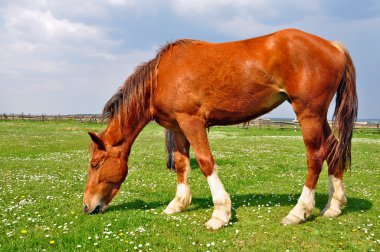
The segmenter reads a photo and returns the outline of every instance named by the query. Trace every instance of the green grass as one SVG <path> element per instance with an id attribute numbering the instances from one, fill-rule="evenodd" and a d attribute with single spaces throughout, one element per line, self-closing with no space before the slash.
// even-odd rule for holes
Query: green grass
<path id="1" fill-rule="evenodd" d="M 328 182 L 326 166 L 321 175 L 316 192 L 316 206 L 311 217 L 307 222 L 297 226 L 281 226 L 280 221 L 296 203 L 302 188 L 307 171 L 304 146 L 299 132 L 251 128 L 247 130 L 235 127 L 213 127 L 209 133 L 210 142 L 215 159 L 219 167 L 219 175 L 234 203 L 231 224 L 216 232 L 207 231 L 203 225 L 212 215 L 212 201 L 206 179 L 202 175 L 192 154 L 190 179 L 193 201 L 189 209 L 183 213 L 167 216 L 161 213 L 174 196 L 176 187 L 176 174 L 165 168 L 166 158 L 162 128 L 154 124 L 148 125 L 135 142 L 129 162 L 129 174 L 119 193 L 104 214 L 85 216 L 82 212 L 82 201 L 84 186 L 86 182 L 89 155 L 88 148 L 90 140 L 86 131 L 100 131 L 106 125 L 84 124 L 69 121 L 40 123 L 36 122 L 16 121 L 12 122 L 0 122 L 0 251 L 208 251 L 375 251 L 380 249 L 380 194 L 380 134 L 365 131 L 355 132 L 353 144 L 353 162 L 351 175 L 347 173 L 344 179 L 348 198 L 348 205 L 338 219 L 318 218 L 319 212 L 327 202 Z"/>

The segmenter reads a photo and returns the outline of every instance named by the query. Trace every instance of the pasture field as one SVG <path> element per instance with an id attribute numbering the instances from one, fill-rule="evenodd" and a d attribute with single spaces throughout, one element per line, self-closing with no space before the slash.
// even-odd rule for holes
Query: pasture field
<path id="1" fill-rule="evenodd" d="M 213 127 L 208 134 L 214 156 L 219 168 L 219 175 L 231 197 L 233 205 L 232 220 L 228 226 L 216 232 L 208 231 L 203 224 L 210 218 L 213 209 L 209 188 L 192 154 L 190 182 L 193 197 L 192 204 L 186 212 L 169 216 L 161 213 L 174 196 L 176 187 L 176 174 L 165 168 L 166 156 L 164 148 L 164 137 L 162 128 L 152 123 L 145 128 L 134 144 L 129 162 L 129 175 L 106 213 L 87 216 L 82 213 L 82 198 L 87 175 L 90 139 L 86 132 L 104 130 L 105 124 L 82 124 L 70 121 L 52 122 L 0 121 L 0 251 L 341 251 L 380 251 L 380 134 L 363 131 L 355 132 L 352 149 L 353 161 L 351 174 L 347 172 L 344 180 L 349 204 L 337 219 L 322 218 L 318 215 L 328 200 L 328 181 L 326 165 L 321 173 L 316 195 L 316 206 L 311 217 L 303 224 L 296 226 L 284 226 L 279 223 L 297 202 L 307 173 L 305 151 L 300 132 L 249 128 L 243 129 L 236 127 Z"/>

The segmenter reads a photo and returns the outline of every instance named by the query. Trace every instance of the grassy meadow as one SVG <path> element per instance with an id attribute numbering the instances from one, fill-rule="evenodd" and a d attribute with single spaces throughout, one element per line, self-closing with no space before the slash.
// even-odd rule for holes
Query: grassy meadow
<path id="1" fill-rule="evenodd" d="M 214 156 L 219 168 L 219 175 L 233 202 L 232 220 L 228 226 L 216 232 L 208 231 L 203 224 L 210 218 L 213 208 L 209 189 L 192 153 L 190 181 L 193 199 L 187 212 L 168 216 L 161 213 L 174 196 L 176 187 L 176 174 L 166 169 L 163 129 L 155 124 L 149 124 L 138 137 L 133 147 L 129 163 L 129 175 L 106 213 L 87 216 L 82 213 L 82 196 L 87 177 L 90 139 L 86 131 L 100 131 L 106 125 L 98 124 L 81 124 L 73 121 L 49 122 L 0 121 L 0 251 L 341 251 L 380 251 L 380 134 L 363 131 L 355 132 L 352 149 L 352 171 L 346 173 L 345 180 L 348 204 L 340 217 L 335 219 L 323 218 L 317 216 L 328 200 L 328 181 L 326 165 L 323 170 L 317 188 L 315 209 L 307 222 L 297 226 L 284 226 L 279 223 L 296 203 L 301 191 L 307 171 L 304 145 L 299 131 L 229 127 L 213 127 L 208 134 Z"/>

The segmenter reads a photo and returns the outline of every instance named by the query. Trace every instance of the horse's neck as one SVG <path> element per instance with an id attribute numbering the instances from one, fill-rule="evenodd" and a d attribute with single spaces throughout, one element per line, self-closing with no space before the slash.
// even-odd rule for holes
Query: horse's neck
<path id="1" fill-rule="evenodd" d="M 148 115 L 146 116 L 142 115 L 138 116 L 134 115 L 126 117 L 127 116 L 120 115 L 112 117 L 109 122 L 108 126 L 104 134 L 107 141 L 111 145 L 123 145 L 126 151 L 129 153 L 131 147 L 134 141 L 138 135 L 145 126 L 150 120 Z"/>

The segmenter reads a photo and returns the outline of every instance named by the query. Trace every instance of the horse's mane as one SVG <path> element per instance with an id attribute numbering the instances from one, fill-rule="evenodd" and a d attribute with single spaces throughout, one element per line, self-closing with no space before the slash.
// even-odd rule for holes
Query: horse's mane
<path id="1" fill-rule="evenodd" d="M 157 68 L 163 54 L 167 52 L 177 45 L 181 46 L 186 45 L 199 43 L 200 41 L 189 39 L 183 39 L 170 43 L 168 43 L 159 49 L 155 58 L 147 62 L 140 64 L 124 83 L 105 105 L 103 111 L 103 115 L 107 116 L 111 119 L 121 112 L 121 108 L 124 106 L 128 115 L 131 112 L 139 114 L 147 109 L 148 104 L 152 89 L 154 88 L 153 84 L 156 80 Z"/>

